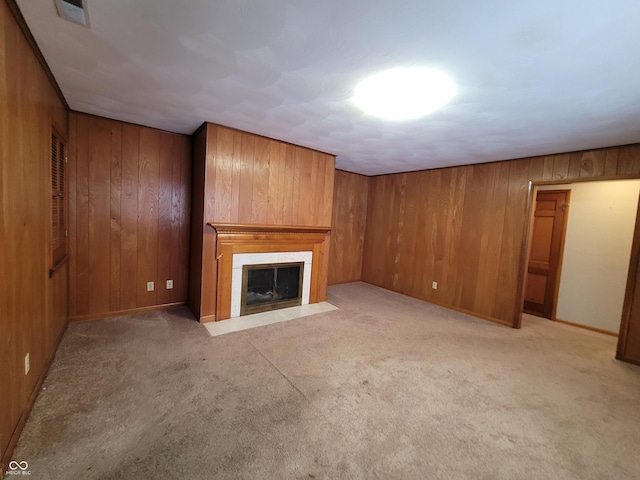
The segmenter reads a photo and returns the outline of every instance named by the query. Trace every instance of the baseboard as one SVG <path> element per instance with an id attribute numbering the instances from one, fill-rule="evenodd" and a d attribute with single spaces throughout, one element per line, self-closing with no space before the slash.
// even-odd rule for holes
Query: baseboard
<path id="1" fill-rule="evenodd" d="M 554 321 L 564 324 L 572 326 L 599 333 L 615 337 L 617 338 L 619 335 L 618 333 L 585 325 L 572 322 L 556 318 Z"/>
<path id="2" fill-rule="evenodd" d="M 92 314 L 71 316 L 69 320 L 73 322 L 92 320 L 131 314 L 144 312 L 163 309 L 176 306 L 182 306 L 186 305 L 186 302 L 173 302 L 175 303 L 170 303 L 158 305 L 129 309 L 107 312 Z"/>
<path id="3" fill-rule="evenodd" d="M 205 315 L 200 317 L 199 322 L 202 323 L 215 322 L 216 320 L 216 315 L 214 314 L 210 315 Z"/>
<path id="4" fill-rule="evenodd" d="M 511 328 L 515 328 L 513 324 L 509 322 L 502 320 L 486 315 L 471 311 L 461 308 L 453 306 L 431 301 L 423 300 L 423 301 L 448 309 L 452 310 L 472 316 L 486 321 L 504 326 Z"/>
<path id="5" fill-rule="evenodd" d="M 0 461 L 0 480 L 2 480 L 10 462 L 23 429 L 29 417 L 33 407 L 55 357 L 62 339 L 69 323 L 67 322 L 56 340 L 54 348 L 50 357 L 44 366 L 36 382 L 33 390 L 28 399 L 27 403 L 17 424 L 10 438 L 8 446 Z"/>
<path id="6" fill-rule="evenodd" d="M 640 360 L 636 359 L 627 358 L 623 356 L 616 354 L 615 358 L 620 361 L 631 364 L 635 365 L 640 366 Z"/>
<path id="7" fill-rule="evenodd" d="M 441 303 L 435 301 L 427 300 L 409 295 L 389 289 L 383 286 L 377 285 L 363 280 L 360 282 L 365 283 L 394 292 L 399 294 L 435 305 L 451 310 L 466 314 L 486 321 L 504 326 L 511 328 L 516 328 L 513 323 L 502 320 L 486 315 L 485 315 L 454 306 Z"/>

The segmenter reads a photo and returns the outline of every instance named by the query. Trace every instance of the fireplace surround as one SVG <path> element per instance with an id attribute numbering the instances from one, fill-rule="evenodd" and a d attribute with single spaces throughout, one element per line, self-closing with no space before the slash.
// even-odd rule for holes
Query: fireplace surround
<path id="1" fill-rule="evenodd" d="M 215 276 L 208 282 L 211 286 L 207 293 L 213 296 L 212 300 L 215 305 L 215 314 L 200 321 L 222 320 L 240 316 L 242 296 L 242 266 L 249 264 L 268 264 L 302 262 L 304 266 L 301 304 L 316 303 L 326 300 L 329 237 L 330 227 L 285 226 L 279 225 L 248 225 L 207 223 L 215 235 L 215 245 L 211 257 L 215 263 Z"/>

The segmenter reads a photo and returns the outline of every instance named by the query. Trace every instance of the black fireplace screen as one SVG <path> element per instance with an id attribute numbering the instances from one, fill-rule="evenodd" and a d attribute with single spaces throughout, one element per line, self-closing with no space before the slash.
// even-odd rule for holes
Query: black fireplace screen
<path id="1" fill-rule="evenodd" d="M 243 265 L 243 278 L 241 308 L 241 315 L 245 315 L 270 310 L 300 305 L 302 298 L 302 284 L 304 265 L 303 261 L 294 263 L 283 263 L 264 265 Z"/>

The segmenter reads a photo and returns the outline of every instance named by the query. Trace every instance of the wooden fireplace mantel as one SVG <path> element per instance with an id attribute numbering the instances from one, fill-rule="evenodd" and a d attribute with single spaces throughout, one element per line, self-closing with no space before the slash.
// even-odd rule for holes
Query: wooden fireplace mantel
<path id="1" fill-rule="evenodd" d="M 331 231 L 331 227 L 303 226 L 281 225 L 244 224 L 220 223 L 208 222 L 207 225 L 213 227 L 218 234 L 227 234 L 240 233 L 251 234 L 249 233 L 290 234 L 319 233 L 326 233 Z"/>
<path id="2" fill-rule="evenodd" d="M 309 303 L 316 303 L 326 300 L 328 268 L 328 252 L 330 227 L 318 226 L 306 226 L 238 224 L 207 222 L 207 226 L 211 227 L 215 232 L 215 250 L 212 257 L 216 264 L 214 281 L 215 289 L 215 321 L 230 318 L 231 310 L 231 282 L 233 263 L 233 255 L 237 253 L 251 253 L 309 251 L 313 252 L 310 296 Z"/>

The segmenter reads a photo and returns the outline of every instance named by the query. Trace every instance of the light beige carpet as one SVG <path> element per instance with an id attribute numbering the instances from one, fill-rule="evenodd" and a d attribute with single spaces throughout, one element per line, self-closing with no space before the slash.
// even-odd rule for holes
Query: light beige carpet
<path id="1" fill-rule="evenodd" d="M 528 316 L 522 330 L 509 329 L 361 283 L 330 288 L 328 301 L 341 309 L 213 338 L 182 309 L 71 324 L 19 443 L 14 460 L 28 461 L 33 479 L 437 479 L 640 479 L 640 369 L 614 360 L 615 339 Z"/>

